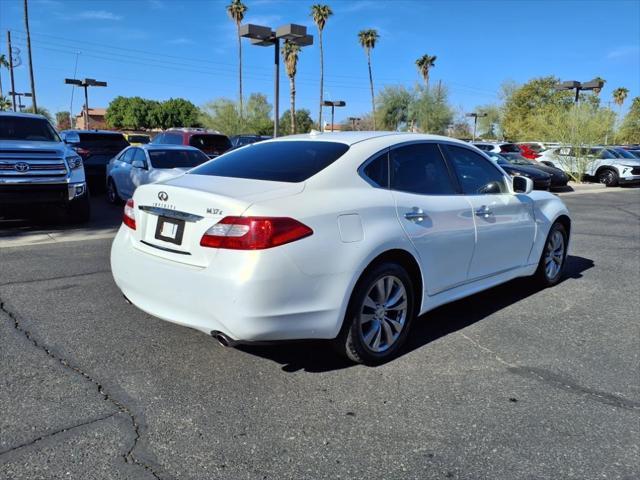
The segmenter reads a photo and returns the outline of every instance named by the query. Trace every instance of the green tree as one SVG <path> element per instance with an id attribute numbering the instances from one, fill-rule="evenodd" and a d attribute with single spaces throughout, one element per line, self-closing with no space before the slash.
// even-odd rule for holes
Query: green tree
<path id="1" fill-rule="evenodd" d="M 56 128 L 59 130 L 65 130 L 71 128 L 71 119 L 70 112 L 66 111 L 59 111 L 61 112 L 56 112 L 55 116 L 56 122 Z"/>
<path id="2" fill-rule="evenodd" d="M 629 91 L 626 87 L 620 87 L 615 89 L 612 93 L 612 95 L 614 102 L 620 109 L 621 110 L 624 103 L 628 95 Z"/>
<path id="3" fill-rule="evenodd" d="M 9 97 L 0 97 L 0 111 L 7 111 L 11 109 L 12 107 L 12 103 Z"/>
<path id="4" fill-rule="evenodd" d="M 435 62 L 438 56 L 431 56 L 426 54 L 417 59 L 415 63 L 418 69 L 425 82 L 425 86 L 428 87 L 429 85 L 429 81 L 430 69 L 435 66 Z"/>
<path id="5" fill-rule="evenodd" d="M 472 138 L 472 133 L 471 128 L 467 122 L 462 120 L 459 120 L 450 125 L 447 130 L 447 135 L 456 138 L 460 139 L 467 140 Z"/>
<path id="6" fill-rule="evenodd" d="M 323 31 L 328 19 L 333 13 L 328 5 L 314 4 L 311 8 L 311 15 L 318 29 L 320 56 L 320 95 L 319 108 L 318 125 L 322 128 L 323 97 L 324 89 L 323 85 L 324 79 Z"/>
<path id="7" fill-rule="evenodd" d="M 425 87 L 418 87 L 416 90 L 415 99 L 410 106 L 409 118 L 419 130 L 425 133 L 438 134 L 445 134 L 448 126 L 452 123 L 454 113 L 447 100 L 448 93 L 445 87 L 440 88 L 435 92 Z"/>
<path id="8" fill-rule="evenodd" d="M 3 96 L 2 81 L 2 69 L 5 68 L 9 69 L 9 63 L 5 55 L 4 54 L 0 54 L 0 98 L 4 97 Z"/>
<path id="9" fill-rule="evenodd" d="M 239 110 L 240 118 L 243 118 L 243 100 L 242 77 L 242 38 L 240 35 L 240 26 L 248 9 L 249 8 L 240 1 L 242 0 L 234 0 L 226 7 L 228 15 L 236 23 L 238 43 L 239 67 Z"/>
<path id="10" fill-rule="evenodd" d="M 375 29 L 367 29 L 359 32 L 358 37 L 360 45 L 364 48 L 367 56 L 368 69 L 370 86 L 372 108 L 373 128 L 374 132 L 376 129 L 376 122 L 375 99 L 371 63 L 371 52 L 375 46 L 379 37 L 379 35 Z"/>
<path id="11" fill-rule="evenodd" d="M 267 98 L 264 94 L 256 93 L 252 93 L 247 101 L 246 110 L 245 123 L 246 132 L 242 133 L 250 133 L 260 135 L 271 135 L 273 132 L 273 120 L 271 119 L 272 111 L 272 106 L 268 103 Z"/>
<path id="12" fill-rule="evenodd" d="M 488 104 L 475 107 L 474 111 L 479 112 L 486 113 L 486 116 L 478 118 L 478 131 L 480 132 L 480 136 L 489 139 L 497 139 L 501 137 L 501 131 L 500 127 L 501 119 L 501 112 L 499 106 L 492 104 Z"/>
<path id="13" fill-rule="evenodd" d="M 34 106 L 29 106 L 23 110 L 23 112 L 28 113 L 36 113 L 43 116 L 53 124 L 54 122 L 53 117 L 49 111 L 49 110 L 43 107 L 38 107 L 36 112 L 33 107 Z"/>
<path id="14" fill-rule="evenodd" d="M 280 119 L 280 126 L 281 124 L 280 133 L 283 135 L 287 135 L 295 133 L 307 133 L 316 127 L 313 121 L 309 109 L 301 109 L 296 111 L 295 116 L 295 127 L 293 130 L 286 120 L 291 118 L 291 112 L 288 110 L 283 113 Z"/>
<path id="15" fill-rule="evenodd" d="M 295 77 L 297 73 L 297 66 L 300 50 L 300 46 L 288 40 L 285 40 L 282 50 L 282 54 L 285 64 L 286 71 L 289 78 L 290 86 L 290 113 L 291 133 L 296 133 L 296 126 L 295 103 L 296 92 Z"/>
<path id="16" fill-rule="evenodd" d="M 110 102 L 105 117 L 108 126 L 112 128 L 122 129 L 137 130 L 144 128 L 152 128 L 157 125 L 150 124 L 148 114 L 150 106 L 149 101 L 138 97 L 127 97 L 119 96 Z"/>
<path id="17" fill-rule="evenodd" d="M 376 100 L 376 124 L 385 130 L 406 130 L 409 119 L 410 106 L 415 100 L 412 92 L 402 86 L 386 86 L 379 94 Z"/>
<path id="18" fill-rule="evenodd" d="M 200 120 L 203 125 L 208 128 L 219 131 L 227 135 L 236 135 L 242 133 L 246 133 L 241 131 L 241 122 L 235 102 L 229 99 L 221 98 L 207 103 L 203 106 Z"/>
<path id="19" fill-rule="evenodd" d="M 191 102 L 181 98 L 172 99 L 162 102 L 161 107 L 165 123 L 161 128 L 184 127 L 195 127 L 200 126 L 200 110 Z"/>
<path id="20" fill-rule="evenodd" d="M 632 102 L 631 106 L 621 125 L 616 137 L 616 142 L 623 143 L 636 144 L 640 143 L 640 97 L 635 97 Z"/>

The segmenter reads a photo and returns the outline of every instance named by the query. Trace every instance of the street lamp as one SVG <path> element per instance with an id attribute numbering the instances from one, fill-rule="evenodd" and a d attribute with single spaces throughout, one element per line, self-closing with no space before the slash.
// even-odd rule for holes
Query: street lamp
<path id="1" fill-rule="evenodd" d="M 468 117 L 473 117 L 474 119 L 473 142 L 474 141 L 476 140 L 476 135 L 477 123 L 478 117 L 487 117 L 488 115 L 487 113 L 477 112 L 472 112 L 465 115 Z"/>
<path id="2" fill-rule="evenodd" d="M 346 106 L 346 102 L 342 101 L 329 101 L 325 100 L 324 102 L 323 100 L 323 106 L 330 106 L 331 108 L 331 132 L 335 131 L 334 130 L 334 113 L 335 107 L 342 107 Z"/>
<path id="3" fill-rule="evenodd" d="M 558 91 L 575 90 L 575 103 L 577 104 L 579 101 L 579 92 L 583 90 L 585 91 L 592 90 L 601 89 L 604 85 L 604 81 L 595 79 L 587 82 L 569 81 L 562 82 L 554 86 L 554 89 Z"/>
<path id="4" fill-rule="evenodd" d="M 348 117 L 348 119 L 352 124 L 352 129 L 355 130 L 356 128 L 356 123 L 359 122 L 360 122 L 361 118 L 359 117 Z"/>
<path id="5" fill-rule="evenodd" d="M 306 26 L 294 24 L 289 24 L 279 27 L 274 31 L 269 27 L 251 24 L 246 24 L 240 26 L 240 36 L 251 39 L 251 45 L 262 46 L 269 46 L 273 45 L 275 50 L 274 65 L 274 138 L 278 136 L 279 118 L 279 69 L 280 61 L 279 52 L 280 40 L 287 40 L 296 44 L 301 47 L 308 46 L 313 44 L 313 36 L 307 34 Z"/>
<path id="6" fill-rule="evenodd" d="M 27 92 L 23 93 L 16 92 L 14 91 L 10 91 L 9 93 L 13 98 L 18 97 L 18 102 L 17 106 L 20 112 L 22 112 L 25 105 L 22 104 L 22 97 L 32 97 L 32 94 Z M 34 113 L 36 113 L 35 110 L 34 108 Z"/>
<path id="7" fill-rule="evenodd" d="M 85 129 L 89 130 L 89 115 L 88 92 L 88 87 L 107 87 L 107 82 L 102 81 L 98 81 L 94 79 L 86 78 L 82 80 L 76 79 L 69 79 L 65 79 L 65 84 L 68 84 L 80 86 L 84 88 L 85 102 L 85 110 L 84 114 L 85 118 Z"/>

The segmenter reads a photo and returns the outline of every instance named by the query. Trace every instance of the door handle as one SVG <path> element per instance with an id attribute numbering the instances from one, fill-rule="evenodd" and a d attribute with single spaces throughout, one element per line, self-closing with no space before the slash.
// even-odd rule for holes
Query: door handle
<path id="1" fill-rule="evenodd" d="M 475 215 L 480 217 L 487 218 L 492 215 L 493 215 L 493 213 L 491 209 L 485 205 L 483 205 L 475 211 Z"/>
<path id="2" fill-rule="evenodd" d="M 413 207 L 412 211 L 408 212 L 404 214 L 404 217 L 408 220 L 416 222 L 420 222 L 424 220 L 425 219 L 427 215 L 425 214 L 423 210 L 417 207 Z"/>

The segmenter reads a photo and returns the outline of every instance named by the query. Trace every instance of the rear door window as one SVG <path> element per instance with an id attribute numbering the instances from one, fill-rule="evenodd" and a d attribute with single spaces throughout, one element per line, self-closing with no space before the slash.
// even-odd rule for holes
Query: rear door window
<path id="1" fill-rule="evenodd" d="M 130 164 L 132 161 L 135 149 L 133 148 L 129 148 L 120 156 L 119 160 L 123 162 L 128 163 Z"/>
<path id="2" fill-rule="evenodd" d="M 244 148 L 231 151 L 216 159 L 192 170 L 191 174 L 241 178 L 285 182 L 302 182 L 319 172 L 337 160 L 349 149 L 348 145 L 336 142 L 306 140 L 296 141 L 262 142 L 252 144 Z"/>
<path id="3" fill-rule="evenodd" d="M 456 171 L 464 193 L 470 195 L 494 193 L 504 193 L 508 192 L 508 188 L 506 184 L 504 176 L 489 160 L 467 148 L 450 145 L 443 145 L 448 156 Z"/>
<path id="4" fill-rule="evenodd" d="M 389 175 L 388 152 L 385 152 L 380 154 L 366 165 L 361 172 L 372 185 L 379 187 L 388 188 L 389 184 Z"/>

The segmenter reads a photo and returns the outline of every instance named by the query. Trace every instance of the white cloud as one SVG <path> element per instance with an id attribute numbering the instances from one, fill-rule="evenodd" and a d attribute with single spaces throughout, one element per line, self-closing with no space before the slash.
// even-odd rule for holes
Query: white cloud
<path id="1" fill-rule="evenodd" d="M 167 41 L 167 44 L 174 45 L 181 45 L 194 44 L 194 41 L 190 39 L 182 37 L 177 38 L 173 39 Z"/>
<path id="2" fill-rule="evenodd" d="M 78 13 L 74 18 L 78 19 L 89 20 L 101 20 L 118 21 L 122 19 L 122 17 L 111 12 L 104 10 L 89 10 Z"/>
<path id="3" fill-rule="evenodd" d="M 629 45 L 625 46 L 621 46 L 614 49 L 608 52 L 607 57 L 609 59 L 615 59 L 630 56 L 638 56 L 640 53 L 640 46 L 636 45 Z"/>

